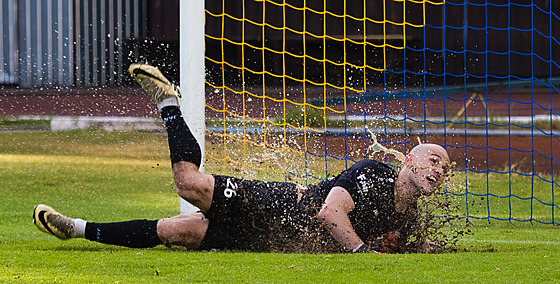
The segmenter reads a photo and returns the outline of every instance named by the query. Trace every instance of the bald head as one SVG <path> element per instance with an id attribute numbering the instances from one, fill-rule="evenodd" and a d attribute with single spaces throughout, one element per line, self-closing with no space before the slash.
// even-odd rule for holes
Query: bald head
<path id="1" fill-rule="evenodd" d="M 415 159 L 421 159 L 425 158 L 429 159 L 430 155 L 435 155 L 440 157 L 442 162 L 447 162 L 448 164 L 450 160 L 447 152 L 444 148 L 439 145 L 435 144 L 427 143 L 425 144 L 421 144 L 415 147 L 410 151 L 409 155 L 410 155 Z"/>
<path id="2" fill-rule="evenodd" d="M 414 185 L 421 192 L 426 193 L 430 193 L 440 186 L 444 180 L 447 169 L 449 169 L 450 160 L 447 151 L 442 147 L 437 144 L 421 144 L 413 148 L 406 157 L 405 164 L 403 168 L 404 172 L 411 173 L 407 176 L 410 180 L 410 184 Z"/>

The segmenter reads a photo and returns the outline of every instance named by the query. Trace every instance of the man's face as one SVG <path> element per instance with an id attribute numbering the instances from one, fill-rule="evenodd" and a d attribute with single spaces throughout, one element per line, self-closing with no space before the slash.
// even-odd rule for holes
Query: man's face
<path id="1" fill-rule="evenodd" d="M 413 149 L 407 157 L 406 163 L 413 173 L 411 178 L 413 183 L 418 187 L 423 194 L 430 194 L 442 184 L 449 166 L 449 158 L 445 149 L 438 145 L 432 144 L 421 144 Z"/>

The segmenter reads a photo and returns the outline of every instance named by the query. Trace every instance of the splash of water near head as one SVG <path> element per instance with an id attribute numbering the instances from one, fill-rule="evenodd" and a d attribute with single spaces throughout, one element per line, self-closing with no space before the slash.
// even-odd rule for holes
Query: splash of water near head
<path id="1" fill-rule="evenodd" d="M 374 155 L 374 154 L 378 152 L 382 152 L 386 154 L 390 154 L 394 156 L 401 164 L 404 164 L 405 159 L 405 155 L 402 153 L 396 150 L 392 149 L 390 149 L 382 145 L 378 142 L 375 134 L 368 128 L 366 128 L 370 136 L 373 141 L 373 144 L 368 147 L 368 153 L 370 153 L 370 157 Z"/>

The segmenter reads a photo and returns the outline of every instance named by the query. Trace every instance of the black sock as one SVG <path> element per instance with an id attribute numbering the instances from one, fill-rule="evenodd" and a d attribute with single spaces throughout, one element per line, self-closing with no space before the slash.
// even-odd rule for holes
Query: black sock
<path id="1" fill-rule="evenodd" d="M 170 157 L 172 164 L 181 161 L 185 161 L 193 163 L 199 168 L 200 166 L 202 157 L 201 148 L 189 129 L 182 116 L 179 107 L 175 106 L 166 106 L 161 111 L 161 116 L 167 129 L 170 154 Z"/>
<path id="2" fill-rule="evenodd" d="M 157 234 L 157 224 L 158 220 L 135 220 L 131 221 L 110 223 L 95 223 L 87 222 L 85 230 L 85 238 L 92 241 L 108 244 L 137 248 L 147 248 L 156 246 L 162 243 Z"/>

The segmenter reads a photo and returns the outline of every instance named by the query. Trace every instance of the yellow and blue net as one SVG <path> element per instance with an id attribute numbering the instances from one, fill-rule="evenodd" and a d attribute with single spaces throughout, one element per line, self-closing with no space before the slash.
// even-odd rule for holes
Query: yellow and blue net
<path id="1" fill-rule="evenodd" d="M 450 193 L 456 197 L 465 217 L 471 220 L 496 220 L 558 224 L 558 184 L 556 176 L 560 146 L 558 135 L 558 96 L 560 44 L 558 40 L 560 6 L 550 1 L 449 1 L 400 0 L 338 1 L 239 0 L 239 1 L 206 1 L 206 68 L 207 162 L 220 169 L 220 173 L 269 180 L 291 180 L 302 183 L 314 183 L 337 174 L 359 160 L 372 157 L 399 166 L 391 156 L 372 155 L 367 148 L 375 141 L 370 132 L 386 147 L 406 153 L 420 141 L 442 144 L 458 164 Z"/>

